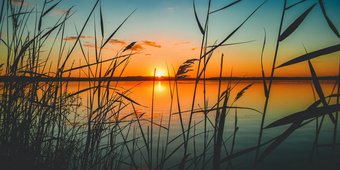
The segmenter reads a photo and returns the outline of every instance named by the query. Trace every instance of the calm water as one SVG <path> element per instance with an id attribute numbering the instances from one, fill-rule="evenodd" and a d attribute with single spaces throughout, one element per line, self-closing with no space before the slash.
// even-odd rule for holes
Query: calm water
<path id="1" fill-rule="evenodd" d="M 324 168 L 328 169 L 332 169 L 340 166 L 335 160 L 340 160 L 339 149 L 333 150 L 328 147 L 319 148 L 317 154 L 312 154 L 312 148 L 315 135 L 315 128 L 316 124 L 315 121 L 296 131 L 286 140 L 260 165 L 261 169 L 284 169 L 288 168 L 297 169 L 305 168 L 314 169 Z M 296 112 L 304 110 L 314 101 L 311 82 L 309 81 L 278 81 L 273 84 L 265 125 Z M 238 109 L 237 112 L 239 129 L 236 136 L 234 152 L 250 147 L 255 146 L 257 142 L 261 118 L 261 114 L 255 111 Z M 137 106 L 137 109 L 140 114 L 145 113 L 143 118 L 150 119 L 153 81 L 142 82 L 132 81 L 130 82 L 119 82 L 118 86 L 120 90 L 127 89 L 131 89 L 126 95 L 145 107 Z M 238 92 L 252 82 L 253 84 L 238 101 L 234 103 L 234 106 L 250 107 L 257 110 L 262 111 L 265 100 L 262 83 L 255 81 L 242 81 L 232 90 L 231 100 L 232 102 Z M 165 81 L 155 81 L 154 108 L 154 122 L 167 126 L 169 118 L 171 100 L 170 95 L 169 82 Z M 194 85 L 192 81 L 179 82 L 179 100 L 181 112 L 191 109 L 191 107 Z M 206 102 L 209 108 L 216 103 L 218 90 L 218 81 L 206 81 Z M 331 144 L 333 137 L 333 126 L 326 116 L 319 140 L 319 144 Z M 233 167 L 236 169 L 248 169 L 251 165 L 254 158 L 254 152 L 233 160 Z M 228 113 L 225 127 L 224 140 L 233 134 L 235 122 L 235 110 L 231 109 Z M 170 139 L 174 139 L 181 134 L 181 128 L 178 114 L 173 114 L 170 127 Z M 204 135 L 197 135 L 194 141 L 190 141 L 190 154 L 201 153 L 204 139 Z M 264 131 L 263 141 L 266 141 L 282 133 L 289 126 L 281 126 L 283 127 L 268 129 Z M 196 113 L 193 117 L 194 123 L 199 123 L 195 129 L 195 133 L 198 134 L 204 131 L 204 113 Z M 203 90 L 203 86 L 201 83 L 198 87 L 195 108 L 204 108 Z M 330 95 L 335 82 L 322 82 L 322 87 L 325 95 Z M 169 166 L 177 162 L 182 158 L 183 150 L 179 149 L 169 160 Z M 180 137 L 168 145 L 170 152 L 175 148 L 184 140 Z M 161 148 L 164 148 L 166 136 L 166 131 L 161 128 L 160 138 Z M 174 97 L 172 109 L 172 113 L 178 112 L 178 109 L 176 97 Z M 182 114 L 186 130 L 189 117 L 187 112 Z M 208 140 L 212 135 L 211 131 L 212 129 L 211 123 L 207 122 Z M 70 91 L 78 91 L 78 83 L 71 83 Z M 213 122 L 214 118 L 216 112 L 213 111 L 208 114 L 209 119 Z M 158 126 L 154 132 L 154 141 L 156 141 L 159 133 Z M 80 89 L 88 87 L 88 83 L 80 83 Z M 227 149 L 230 150 L 231 144 L 231 140 L 226 140 Z M 126 108 L 123 112 L 128 113 L 133 112 L 132 108 Z M 82 93 L 83 103 L 86 103 L 87 95 Z M 222 92 L 226 87 L 228 82 L 222 82 Z M 212 149 L 210 148 L 206 155 L 212 156 Z M 212 142 L 208 145 L 212 148 Z M 144 126 L 150 125 L 146 122 Z M 173 88 L 173 81 L 170 86 Z M 336 138 L 340 137 L 339 132 Z M 192 129 L 191 134 L 194 133 Z"/>

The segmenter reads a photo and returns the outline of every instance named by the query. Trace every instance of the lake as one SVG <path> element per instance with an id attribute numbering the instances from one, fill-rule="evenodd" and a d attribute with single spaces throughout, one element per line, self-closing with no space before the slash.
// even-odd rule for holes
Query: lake
<path id="1" fill-rule="evenodd" d="M 152 99 L 153 81 L 142 82 L 136 81 L 122 81 L 117 83 L 117 89 L 127 97 L 140 105 L 134 104 L 137 113 L 145 120 L 141 125 L 147 134 L 151 133 L 150 128 L 151 113 L 153 112 L 154 129 L 152 134 L 153 152 L 158 153 L 152 156 L 153 164 L 157 163 L 160 159 L 159 152 L 164 150 L 166 143 L 168 122 L 171 115 L 168 146 L 168 154 L 175 151 L 168 160 L 165 166 L 169 168 L 179 163 L 183 156 L 183 141 L 181 125 L 178 112 L 180 106 L 184 129 L 187 129 L 194 88 L 194 81 L 178 81 L 178 94 L 179 102 L 177 102 L 176 91 L 173 97 L 173 102 L 171 102 L 170 88 L 174 88 L 174 81 L 154 81 L 154 101 L 152 110 Z M 321 146 L 312 151 L 316 133 L 316 123 L 320 123 L 320 118 L 296 130 L 285 140 L 263 161 L 259 163 L 258 169 L 332 169 L 340 166 L 338 160 L 340 155 L 339 146 L 335 149 L 329 146 L 333 142 L 334 125 L 326 115 L 321 130 L 318 143 Z M 230 84 L 233 88 L 228 105 L 232 103 L 238 92 L 251 83 L 252 87 L 246 90 L 242 97 L 233 104 L 233 106 L 251 108 L 255 110 L 243 109 L 228 109 L 223 136 L 225 142 L 221 158 L 225 157 L 232 149 L 234 153 L 243 149 L 256 146 L 259 134 L 261 118 L 265 100 L 262 81 L 257 81 L 244 80 L 237 83 L 234 81 Z M 318 98 L 313 89 L 312 81 L 274 81 L 272 89 L 265 121 L 265 126 L 281 118 L 306 109 Z M 188 146 L 189 158 L 200 158 L 191 160 L 190 168 L 196 168 L 200 167 L 211 168 L 213 149 L 212 134 L 216 111 L 210 111 L 205 122 L 203 112 L 194 113 L 192 125 L 196 124 L 195 128 L 191 129 L 190 136 L 195 136 L 190 139 Z M 255 152 L 251 152 L 234 159 L 228 165 L 227 161 L 221 165 L 237 169 L 248 169 L 252 167 L 254 160 Z M 206 81 L 206 107 L 210 108 L 216 104 L 218 93 L 219 81 Z M 275 128 L 265 129 L 263 135 L 263 143 L 277 136 L 289 127 L 288 125 Z M 195 109 L 204 109 L 204 85 L 200 83 L 197 90 Z M 89 82 L 72 82 L 69 86 L 69 92 L 75 92 L 88 87 Z M 321 85 L 325 96 L 331 95 L 335 81 L 322 81 Z M 124 109 L 122 115 L 135 112 L 131 105 Z M 80 93 L 84 105 L 88 98 L 87 93 Z M 237 111 L 237 134 L 233 137 L 235 126 L 235 115 Z M 222 81 L 221 92 L 225 91 L 228 81 Z M 142 157 L 137 157 L 135 161 L 145 166 Z M 137 124 L 133 124 L 133 128 L 140 137 Z M 82 108 L 82 113 L 85 118 L 87 108 Z M 123 120 L 128 121 L 137 117 L 131 116 Z M 204 151 L 205 158 L 200 157 Z M 335 137 L 340 137 L 338 132 Z M 206 163 L 201 163 L 204 158 Z M 331 99 L 331 103 L 337 101 Z M 206 144 L 207 150 L 203 149 Z M 130 133 L 127 138 L 131 137 Z"/>

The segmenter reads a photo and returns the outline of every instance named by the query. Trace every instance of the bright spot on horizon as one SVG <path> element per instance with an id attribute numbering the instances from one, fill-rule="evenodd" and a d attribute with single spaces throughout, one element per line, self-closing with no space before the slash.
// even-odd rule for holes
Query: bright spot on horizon
<path id="1" fill-rule="evenodd" d="M 164 71 L 159 69 L 156 69 L 156 71 L 155 76 L 159 78 L 166 76 L 165 75 Z"/>

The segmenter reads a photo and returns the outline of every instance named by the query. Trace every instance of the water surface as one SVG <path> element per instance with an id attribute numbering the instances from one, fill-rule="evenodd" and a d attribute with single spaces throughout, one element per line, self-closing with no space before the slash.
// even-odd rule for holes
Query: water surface
<path id="1" fill-rule="evenodd" d="M 154 115 L 154 122 L 166 127 L 168 126 L 169 115 L 171 114 L 170 135 L 169 139 L 176 139 L 168 145 L 170 152 L 183 142 L 181 135 L 181 126 L 178 111 L 178 106 L 182 112 L 183 123 L 186 130 L 189 118 L 189 112 L 191 108 L 194 89 L 194 81 L 182 81 L 178 82 L 178 90 L 179 106 L 177 102 L 176 91 L 171 102 L 170 88 L 174 88 L 174 82 L 162 81 L 147 81 L 143 82 L 133 81 L 125 82 L 121 81 L 116 87 L 122 91 L 129 89 L 126 95 L 141 105 L 136 107 L 139 114 L 144 114 L 143 119 L 151 119 L 152 105 L 152 90 L 154 85 L 154 105 L 153 109 Z M 316 120 L 296 130 L 296 131 L 266 158 L 264 162 L 260 164 L 260 169 L 284 169 L 288 168 L 299 169 L 303 168 L 307 169 L 332 168 L 338 166 L 335 160 L 339 158 L 339 150 L 333 150 L 330 146 L 318 148 L 316 152 L 312 152 L 313 143 L 315 138 Z M 272 88 L 267 115 L 265 121 L 265 126 L 274 121 L 294 113 L 305 110 L 318 98 L 313 92 L 313 88 L 310 81 L 274 81 Z M 237 125 L 238 129 L 235 140 L 234 152 L 250 147 L 255 146 L 257 142 L 262 114 L 252 110 L 242 109 L 230 109 L 228 113 L 223 137 L 226 141 L 226 150 L 230 151 L 232 139 L 226 140 L 234 133 L 235 119 L 235 114 L 237 111 Z M 244 94 L 240 99 L 233 103 L 233 106 L 249 107 L 262 112 L 265 100 L 262 81 L 239 81 L 230 83 L 233 88 L 229 101 L 229 105 L 233 102 L 238 92 L 249 84 L 253 84 Z M 212 111 L 208 113 L 208 120 L 204 123 L 204 116 L 203 112 L 193 114 L 193 123 L 199 123 L 191 133 L 199 134 L 194 139 L 190 141 L 189 150 L 192 155 L 202 153 L 204 144 L 204 135 L 199 133 L 206 131 L 207 139 L 211 139 L 213 126 L 209 121 L 214 122 L 216 111 Z M 206 108 L 210 108 L 216 104 L 218 93 L 218 81 L 207 81 L 205 89 Z M 319 144 L 332 144 L 334 128 L 328 117 L 325 117 L 323 126 L 320 133 Z M 233 167 L 237 169 L 247 169 L 251 166 L 254 159 L 254 152 L 233 160 Z M 263 142 L 271 139 L 282 133 L 289 126 L 283 126 L 277 128 L 267 129 L 264 131 Z M 204 85 L 200 83 L 197 89 L 195 104 L 196 109 L 204 109 Z M 160 147 L 164 149 L 166 137 L 166 130 L 157 128 L 153 132 L 153 137 L 154 141 L 158 141 L 158 134 L 160 134 Z M 334 84 L 332 81 L 323 81 L 321 85 L 326 96 L 331 94 Z M 179 149 L 169 160 L 169 165 L 177 163 L 182 158 L 183 150 Z M 70 91 L 78 91 L 78 83 L 73 82 L 70 87 Z M 212 142 L 210 141 L 207 153 L 207 157 L 212 156 Z M 227 89 L 227 81 L 222 81 L 221 92 Z M 79 87 L 80 89 L 88 87 L 88 83 L 81 82 Z M 133 112 L 133 108 L 129 107 L 123 111 L 127 113 Z M 88 97 L 84 92 L 81 96 L 84 103 Z M 151 124 L 143 123 L 144 129 Z M 336 137 L 339 138 L 339 132 Z M 227 155 L 222 151 L 223 155 Z"/>

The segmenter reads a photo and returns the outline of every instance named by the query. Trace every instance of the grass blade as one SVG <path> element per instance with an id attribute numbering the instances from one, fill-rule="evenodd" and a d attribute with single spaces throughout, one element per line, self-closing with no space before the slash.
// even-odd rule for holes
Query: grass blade
<path id="1" fill-rule="evenodd" d="M 271 153 L 272 153 L 272 151 L 280 145 L 284 140 L 288 138 L 288 136 L 292 134 L 295 130 L 299 128 L 302 122 L 303 121 L 299 121 L 295 122 L 285 131 L 280 135 L 276 137 L 276 140 L 267 147 L 260 156 L 257 161 L 261 161 Z"/>
<path id="2" fill-rule="evenodd" d="M 324 106 L 327 106 L 328 105 L 325 99 L 324 94 L 322 90 L 321 86 L 317 77 L 316 73 L 312 64 L 309 59 L 308 62 L 310 70 L 312 76 L 312 80 L 316 91 L 320 99 Z"/>
<path id="3" fill-rule="evenodd" d="M 227 156 L 221 160 L 221 163 L 234 159 L 243 155 L 248 154 L 248 153 L 253 151 L 257 149 L 259 147 L 257 146 L 253 146 L 255 147 L 251 147 L 244 149 L 243 149 L 239 151 L 234 153 Z M 272 139 L 266 142 L 261 144 L 260 147 L 261 147 L 273 141 L 276 138 Z"/>
<path id="4" fill-rule="evenodd" d="M 324 94 L 319 81 L 314 68 L 311 62 L 310 61 L 309 59 L 308 62 L 311 74 L 312 74 L 312 78 L 315 89 L 323 105 L 326 107 L 328 106 L 327 102 L 326 102 Z M 333 115 L 330 113 L 329 112 L 329 117 L 330 117 L 333 123 L 335 123 L 335 119 Z"/>
<path id="5" fill-rule="evenodd" d="M 101 47 L 102 48 L 106 45 L 117 32 L 121 27 L 127 20 L 136 10 L 136 9 L 128 15 L 124 20 L 116 29 L 107 39 Z"/>
<path id="6" fill-rule="evenodd" d="M 339 39 L 340 37 L 340 35 L 337 29 L 334 25 L 332 21 L 330 19 L 327 14 L 322 0 L 319 0 L 319 2 L 323 15 L 324 16 L 326 20 L 328 25 L 336 35 Z"/>
<path id="7" fill-rule="evenodd" d="M 256 40 L 248 40 L 250 41 L 238 42 L 232 43 L 228 43 L 220 45 L 221 46 L 229 46 L 243 44 L 253 42 Z M 213 45 L 211 46 L 207 46 L 210 48 L 214 47 L 217 45 Z"/>
<path id="8" fill-rule="evenodd" d="M 272 123 L 265 127 L 266 128 L 271 128 L 288 124 L 293 123 L 299 121 L 307 120 L 315 117 L 319 117 L 327 114 L 331 114 L 332 113 L 340 110 L 340 104 L 332 104 L 334 105 L 329 105 L 326 107 L 322 106 L 324 107 L 315 108 L 317 107 L 310 107 L 307 109 L 303 111 L 297 112 L 295 113 L 280 119 Z"/>
<path id="9" fill-rule="evenodd" d="M 202 26 L 202 25 L 199 20 L 197 13 L 195 4 L 195 0 L 193 0 L 193 8 L 195 16 L 195 18 L 201 33 L 204 34 L 205 32 Z"/>
<path id="10" fill-rule="evenodd" d="M 102 38 L 104 38 L 104 23 L 103 19 L 102 10 L 101 3 L 100 6 L 100 18 L 101 30 Z"/>
<path id="11" fill-rule="evenodd" d="M 213 169 L 220 169 L 219 163 L 220 165 L 221 151 L 224 131 L 225 121 L 227 114 L 227 107 L 229 96 L 229 94 L 224 97 L 224 99 L 223 104 L 220 117 L 219 120 L 217 130 L 216 144 L 214 145 L 213 156 Z M 228 93 L 230 92 L 228 89 Z"/>
<path id="12" fill-rule="evenodd" d="M 266 31 L 264 28 L 264 37 L 262 49 L 261 54 L 261 70 L 263 82 L 264 90 L 265 97 L 268 98 L 269 94 L 268 96 L 268 89 L 267 84 L 265 78 L 266 78 L 265 75 L 263 61 L 263 56 L 266 43 Z"/>
<path id="13" fill-rule="evenodd" d="M 209 14 L 210 14 L 223 10 L 228 8 L 236 4 L 242 0 L 237 0 L 223 7 L 216 10 L 210 12 Z"/>
<path id="14" fill-rule="evenodd" d="M 127 100 L 131 102 L 140 106 L 143 106 L 132 99 L 121 93 L 117 92 L 115 92 Z"/>
<path id="15" fill-rule="evenodd" d="M 45 16 L 47 14 L 58 5 L 61 1 L 59 1 L 56 3 L 44 12 L 42 16 Z"/>
<path id="16" fill-rule="evenodd" d="M 127 57 L 131 55 L 135 54 L 137 53 L 131 53 L 133 54 L 129 54 L 118 56 L 108 59 L 97 62 L 91 63 L 84 65 L 68 69 L 63 71 L 63 73 L 68 72 L 79 69 L 92 66 L 103 63 L 115 60 L 119 58 L 122 58 Z"/>
<path id="17" fill-rule="evenodd" d="M 287 10 L 301 3 L 306 1 L 307 0 L 302 0 L 300 1 L 295 3 L 285 8 L 285 10 Z"/>
<path id="18" fill-rule="evenodd" d="M 304 20 L 314 7 L 315 7 L 316 3 L 315 3 L 302 14 L 290 25 L 288 27 L 284 32 L 280 35 L 278 40 L 281 41 L 282 41 L 295 31 Z"/>
<path id="19" fill-rule="evenodd" d="M 84 23 L 80 32 L 75 42 L 72 47 L 69 51 L 62 65 L 61 64 L 61 69 L 59 70 L 63 70 L 68 60 L 76 46 L 80 39 L 80 38 L 82 35 L 89 20 L 92 15 L 93 12 L 97 5 L 99 1 L 100 0 L 97 0 L 90 12 Z"/>
<path id="20" fill-rule="evenodd" d="M 238 92 L 234 100 L 234 102 L 241 98 L 247 89 L 251 87 L 253 84 L 250 84 L 248 85 L 242 89 L 242 90 Z"/>
<path id="21" fill-rule="evenodd" d="M 131 49 L 136 43 L 137 42 L 133 42 L 131 43 L 127 46 L 125 48 L 123 51 L 124 52 L 127 50 Z"/>
<path id="22" fill-rule="evenodd" d="M 279 68 L 282 67 L 287 66 L 298 63 L 305 61 L 309 59 L 311 59 L 328 54 L 334 53 L 335 52 L 340 51 L 340 44 L 339 44 L 332 46 L 322 49 L 306 54 L 303 55 L 288 61 L 282 64 L 275 68 Z"/>
<path id="23" fill-rule="evenodd" d="M 248 16 L 240 25 L 236 28 L 227 36 L 217 45 L 215 46 L 204 54 L 204 55 L 201 56 L 201 58 L 203 58 L 211 53 L 216 49 L 222 45 L 236 33 L 250 18 L 257 10 L 267 2 L 267 0 L 265 1 L 261 4 L 249 15 Z"/>

